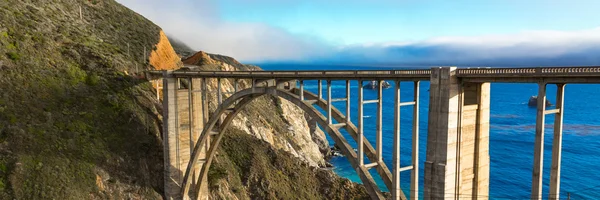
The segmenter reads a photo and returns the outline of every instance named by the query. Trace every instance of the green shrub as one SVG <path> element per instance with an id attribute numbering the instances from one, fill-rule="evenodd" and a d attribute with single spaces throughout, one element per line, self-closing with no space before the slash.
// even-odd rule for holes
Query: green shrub
<path id="1" fill-rule="evenodd" d="M 209 168 L 208 177 L 208 181 L 210 186 L 213 187 L 217 185 L 219 180 L 220 180 L 226 177 L 227 176 L 227 172 L 225 169 L 218 165 L 217 165 Z"/>
<path id="2" fill-rule="evenodd" d="M 0 192 L 4 192 L 6 186 L 3 179 L 0 179 Z"/>
<path id="3" fill-rule="evenodd" d="M 91 74 L 86 77 L 86 84 L 92 86 L 93 86 L 97 85 L 100 79 L 99 76 L 95 74 Z"/>
<path id="4" fill-rule="evenodd" d="M 5 54 L 9 57 L 8 58 L 15 61 L 20 59 L 20 55 L 15 52 L 9 52 Z"/>

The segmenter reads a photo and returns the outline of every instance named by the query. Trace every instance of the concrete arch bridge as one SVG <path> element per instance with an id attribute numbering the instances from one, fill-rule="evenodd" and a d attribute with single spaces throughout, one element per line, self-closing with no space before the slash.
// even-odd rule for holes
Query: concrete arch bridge
<path id="1" fill-rule="evenodd" d="M 466 196 L 487 198 L 489 190 L 489 130 L 490 82 L 538 83 L 539 87 L 538 93 L 536 133 L 532 177 L 531 199 L 542 198 L 542 183 L 544 127 L 544 115 L 555 114 L 549 198 L 559 199 L 564 87 L 566 83 L 600 83 L 600 67 L 499 68 L 473 68 L 435 67 L 430 69 L 412 70 L 315 71 L 149 71 L 146 76 L 157 84 L 157 99 L 162 93 L 163 105 L 163 138 L 165 157 L 165 197 L 169 199 L 204 199 L 208 193 L 207 174 L 225 130 L 233 119 L 249 102 L 263 95 L 270 95 L 283 98 L 299 107 L 312 117 L 334 141 L 356 171 L 372 199 L 385 199 L 369 169 L 374 169 L 392 195 L 392 199 L 419 199 L 419 165 L 424 164 L 423 199 L 459 199 Z M 412 138 L 419 138 L 419 87 L 421 81 L 430 81 L 426 162 L 419 163 L 419 148 L 418 139 L 413 139 L 411 165 L 400 167 L 400 107 L 413 107 Z M 383 81 L 393 81 L 394 99 L 394 128 L 392 166 L 387 166 L 383 159 L 382 150 L 383 145 L 382 134 Z M 364 137 L 363 108 L 364 104 L 377 104 L 376 142 L 372 144 Z M 206 84 L 209 79 L 217 79 L 218 107 L 209 116 Z M 357 124 L 351 122 L 351 82 L 357 82 L 358 105 Z M 366 100 L 363 95 L 363 83 L 372 80 L 378 81 L 378 98 Z M 413 101 L 400 102 L 400 82 L 414 82 Z M 555 109 L 546 109 L 546 88 L 548 84 L 557 84 L 557 100 Z M 400 183 L 400 172 L 411 170 L 410 194 L 403 194 Z M 332 98 L 332 81 L 345 81 L 346 95 L 342 97 Z M 221 88 L 221 79 L 233 80 L 235 90 L 225 100 Z M 306 80 L 316 80 L 318 89 L 317 95 L 304 89 Z M 342 111 L 334 107 L 332 102 L 346 102 L 346 109 Z M 247 88 L 240 88 L 238 83 L 243 80 L 251 82 Z M 345 130 L 351 137 L 344 137 L 340 130 Z M 356 150 L 350 145 L 350 141 L 357 144 Z M 322 82 L 326 82 L 324 90 Z"/>

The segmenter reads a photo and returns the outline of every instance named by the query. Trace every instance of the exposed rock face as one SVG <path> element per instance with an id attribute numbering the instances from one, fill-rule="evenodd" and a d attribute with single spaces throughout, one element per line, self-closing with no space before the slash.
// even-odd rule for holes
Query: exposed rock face
<path id="1" fill-rule="evenodd" d="M 161 29 L 160 33 L 160 37 L 159 41 L 156 45 L 154 51 L 153 49 L 151 53 L 149 59 L 150 64 L 158 70 L 171 70 L 180 68 L 183 66 L 178 55 L 176 54 L 167 37 Z"/>

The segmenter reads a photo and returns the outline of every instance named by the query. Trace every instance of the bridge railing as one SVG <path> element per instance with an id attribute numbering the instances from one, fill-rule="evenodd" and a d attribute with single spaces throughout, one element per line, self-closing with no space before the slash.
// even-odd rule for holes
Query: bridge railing
<path id="1" fill-rule="evenodd" d="M 458 69 L 456 72 L 459 77 L 480 77 L 497 76 L 499 77 L 506 76 L 539 77 L 567 76 L 583 76 L 587 75 L 592 76 L 598 76 L 600 72 L 600 67 L 548 67 L 526 68 L 494 68 L 489 67 L 485 68 L 476 68 L 472 69 L 468 68 L 467 69 L 463 68 Z"/>
<path id="2" fill-rule="evenodd" d="M 306 70 L 296 71 L 180 71 L 175 71 L 170 74 L 180 77 L 194 77 L 237 78 L 278 78 L 315 79 L 344 78 L 359 79 L 363 78 L 367 79 L 388 78 L 414 78 L 428 80 L 431 73 L 431 69 L 418 69 L 414 70 L 345 70 L 313 71 Z M 497 68 L 493 67 L 477 68 L 459 68 L 454 72 L 459 77 L 467 77 L 471 78 L 484 77 L 521 77 L 525 78 L 530 77 L 581 77 L 592 76 L 596 77 L 600 76 L 600 67 L 592 66 L 594 67 L 541 67 L 519 68 Z M 150 77 L 158 78 L 162 76 L 162 71 L 148 71 Z"/>
<path id="3" fill-rule="evenodd" d="M 219 77 L 254 78 L 273 77 L 296 78 L 308 79 L 311 78 L 333 78 L 337 77 L 352 78 L 359 78 L 363 77 L 368 78 L 376 78 L 380 76 L 385 78 L 390 77 L 417 77 L 428 78 L 432 71 L 428 69 L 426 70 L 341 70 L 319 71 L 175 71 L 170 74 L 177 76 L 187 76 L 210 77 Z M 154 71 L 153 74 L 160 74 Z"/>

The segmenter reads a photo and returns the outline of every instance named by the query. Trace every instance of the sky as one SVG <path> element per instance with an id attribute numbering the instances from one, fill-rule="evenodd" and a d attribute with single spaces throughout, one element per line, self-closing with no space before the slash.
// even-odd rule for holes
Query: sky
<path id="1" fill-rule="evenodd" d="M 528 65 L 600 65 L 600 0 L 459 0 L 326 0 L 161 0 L 117 0 L 122 4 L 143 15 L 162 27 L 168 35 L 185 42 L 194 49 L 231 56 L 244 62 L 258 63 L 263 62 L 292 62 L 350 64 L 442 65 L 501 65 L 505 66 Z"/>

